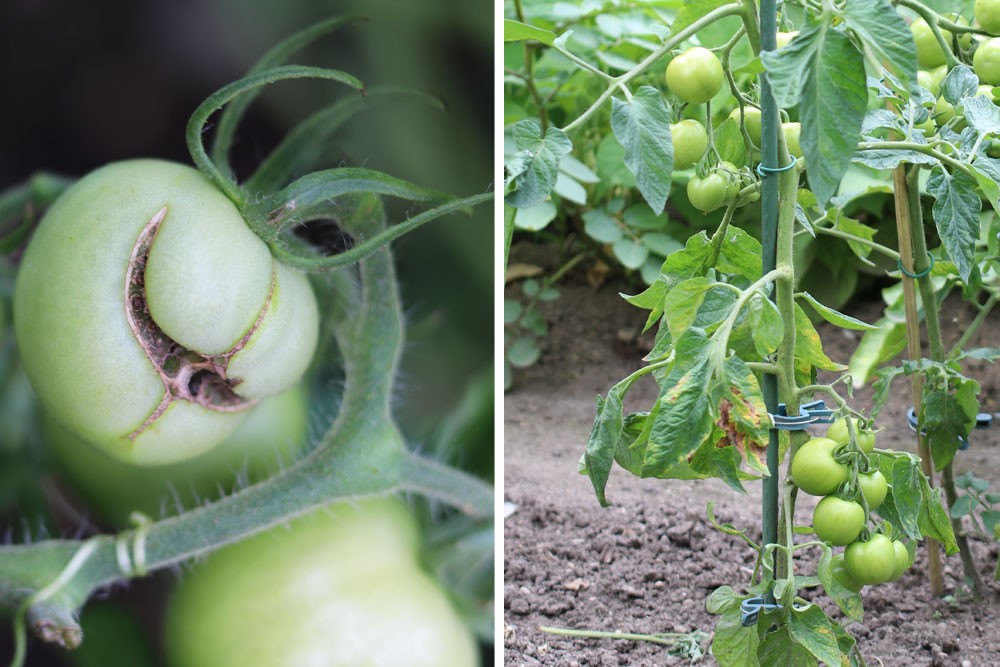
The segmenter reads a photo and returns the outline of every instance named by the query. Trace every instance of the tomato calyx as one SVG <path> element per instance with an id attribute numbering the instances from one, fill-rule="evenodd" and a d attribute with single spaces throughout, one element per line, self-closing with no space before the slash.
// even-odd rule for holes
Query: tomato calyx
<path id="1" fill-rule="evenodd" d="M 145 224 L 136 241 L 126 270 L 125 311 L 130 330 L 163 383 L 165 391 L 160 403 L 138 428 L 127 435 L 128 439 L 133 441 L 161 417 L 173 402 L 181 400 L 197 404 L 207 409 L 223 412 L 235 412 L 253 407 L 258 402 L 243 398 L 235 390 L 241 379 L 227 377 L 228 364 L 234 355 L 242 350 L 259 326 L 270 304 L 274 289 L 276 278 L 272 270 L 271 284 L 264 306 L 253 325 L 233 347 L 219 355 L 205 356 L 184 347 L 169 337 L 157 324 L 150 313 L 145 292 L 145 271 L 153 241 L 168 212 L 168 207 L 164 206 Z"/>

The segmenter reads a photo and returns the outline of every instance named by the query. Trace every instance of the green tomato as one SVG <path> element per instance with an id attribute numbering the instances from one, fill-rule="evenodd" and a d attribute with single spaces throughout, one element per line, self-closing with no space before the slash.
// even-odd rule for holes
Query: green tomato
<path id="1" fill-rule="evenodd" d="M 935 80 L 934 76 L 930 71 L 924 70 L 919 70 L 917 76 L 919 85 L 931 92 L 934 97 L 937 97 L 940 93 L 940 80 Z"/>
<path id="2" fill-rule="evenodd" d="M 841 418 L 832 423 L 827 430 L 826 437 L 840 443 L 849 443 L 849 432 L 846 418 Z M 875 432 L 868 430 L 861 430 L 855 420 L 856 441 L 861 450 L 867 454 L 871 454 L 874 449 L 876 441 Z"/>
<path id="3" fill-rule="evenodd" d="M 930 27 L 924 19 L 916 19 L 909 27 L 913 36 L 916 48 L 919 67 L 928 68 L 937 67 L 946 63 L 946 58 L 940 44 L 935 37 Z M 942 34 L 946 42 L 951 43 L 951 33 L 942 29 Z"/>
<path id="4" fill-rule="evenodd" d="M 183 506 L 192 507 L 200 500 L 217 497 L 217 486 L 231 490 L 238 471 L 244 471 L 248 483 L 257 482 L 278 471 L 279 463 L 290 463 L 306 442 L 308 435 L 308 396 L 300 384 L 281 394 L 262 401 L 229 437 L 212 450 L 196 458 L 171 465 L 142 467 L 123 462 L 84 442 L 51 418 L 43 421 L 45 439 L 62 475 L 76 494 L 82 497 L 88 509 L 117 526 L 128 526 L 130 513 L 136 510 L 152 517 L 159 517 L 164 510 L 171 514 L 175 509 L 175 493 Z"/>
<path id="5" fill-rule="evenodd" d="M 687 185 L 687 195 L 692 205 L 699 210 L 706 212 L 712 211 L 720 207 L 727 201 L 732 184 L 732 180 L 726 172 L 718 170 L 701 177 L 695 176 L 690 179 Z"/>
<path id="6" fill-rule="evenodd" d="M 798 122 L 786 122 L 782 124 L 782 129 L 789 154 L 800 159 L 804 157 L 800 145 L 801 124 Z"/>
<path id="7" fill-rule="evenodd" d="M 888 488 L 887 480 L 881 472 L 877 470 L 869 473 L 863 473 L 858 475 L 858 482 L 860 490 L 866 501 L 870 510 L 874 510 L 881 506 L 887 494 Z"/>
<path id="8" fill-rule="evenodd" d="M 274 261 L 266 245 L 249 229 L 234 204 L 194 168 L 157 160 L 137 160 L 108 165 L 86 176 L 64 193 L 41 221 L 25 253 L 14 289 L 15 331 L 24 368 L 44 407 L 54 418 L 85 441 L 122 460 L 143 465 L 167 464 L 192 458 L 214 447 L 236 428 L 256 401 L 281 392 L 298 381 L 311 359 L 318 337 L 318 307 L 306 277 Z"/>
<path id="9" fill-rule="evenodd" d="M 987 32 L 992 35 L 1000 35 L 1000 0 L 975 0 L 973 9 L 974 17 L 981 27 Z"/>
<path id="10" fill-rule="evenodd" d="M 721 63 L 714 53 L 703 47 L 693 47 L 674 58 L 668 65 L 666 71 L 666 82 L 671 92 L 682 100 L 692 104 L 705 103 L 721 91 L 724 80 L 724 73 Z"/>
<path id="11" fill-rule="evenodd" d="M 859 592 L 862 588 L 865 585 L 855 580 L 847 570 L 843 554 L 836 554 L 831 558 L 830 568 L 832 576 L 844 587 L 855 592 Z"/>
<path id="12" fill-rule="evenodd" d="M 818 503 L 813 513 L 813 529 L 817 536 L 822 540 L 829 542 L 835 546 L 844 546 L 856 540 L 864 526 L 865 520 L 864 508 L 856 502 L 844 500 L 835 496 L 827 496 Z"/>
<path id="13" fill-rule="evenodd" d="M 904 574 L 911 564 L 910 555 L 904 543 L 895 539 L 892 543 L 894 552 L 895 562 L 895 569 L 888 581 L 896 581 Z"/>
<path id="14" fill-rule="evenodd" d="M 417 529 L 405 506 L 392 498 L 334 505 L 295 519 L 286 525 L 221 549 L 186 573 L 168 607 L 164 639 L 169 664 L 175 667 L 261 667 L 321 665 L 327 667 L 476 667 L 479 663 L 477 644 L 439 587 L 417 564 Z"/>
<path id="15" fill-rule="evenodd" d="M 939 127 L 943 126 L 953 119 L 955 115 L 955 107 L 943 97 L 939 97 L 937 100 L 933 109 L 932 115 L 935 122 Z"/>
<path id="16" fill-rule="evenodd" d="M 834 451 L 840 444 L 828 438 L 817 437 L 809 440 L 799 448 L 792 460 L 790 468 L 791 476 L 796 486 L 806 493 L 818 496 L 824 496 L 834 492 L 848 479 L 849 471 L 847 466 L 836 461 L 834 457 Z"/>
<path id="17" fill-rule="evenodd" d="M 743 116 L 748 135 L 753 143 L 757 146 L 761 146 L 762 127 L 761 114 L 761 110 L 755 107 L 745 106 L 743 112 Z M 740 109 L 737 106 L 729 115 L 739 124 L 741 118 Z"/>
<path id="18" fill-rule="evenodd" d="M 686 169 L 701 159 L 708 147 L 708 137 L 706 129 L 702 123 L 694 119 L 686 119 L 670 126 L 674 157 L 674 170 Z"/>
<path id="19" fill-rule="evenodd" d="M 991 86 L 1000 84 L 1000 38 L 994 37 L 980 44 L 976 50 L 973 57 L 973 67 L 976 74 L 982 82 Z"/>
<path id="20" fill-rule="evenodd" d="M 854 542 L 847 546 L 844 553 L 846 569 L 853 579 L 865 585 L 877 584 L 889 581 L 895 572 L 897 565 L 895 551 L 892 541 L 884 535 L 876 534 L 866 542 Z"/>

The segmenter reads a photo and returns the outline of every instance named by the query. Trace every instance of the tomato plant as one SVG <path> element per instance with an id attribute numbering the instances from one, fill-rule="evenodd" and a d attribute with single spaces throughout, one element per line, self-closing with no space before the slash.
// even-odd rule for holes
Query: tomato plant
<path id="1" fill-rule="evenodd" d="M 404 119 L 399 128 L 417 132 L 417 116 L 442 105 L 433 97 L 396 87 L 369 86 L 343 71 L 288 63 L 298 53 L 326 60 L 322 37 L 362 21 L 335 17 L 306 28 L 274 47 L 244 77 L 224 86 L 195 108 L 185 133 L 193 167 L 157 159 L 115 161 L 78 180 L 42 174 L 0 194 L 0 311 L 14 314 L 0 350 L 0 417 L 8 434 L 2 454 L 4 527 L 20 522 L 12 510 L 24 497 L 25 529 L 13 532 L 0 550 L 0 600 L 13 626 L 13 666 L 46 658 L 26 636 L 88 652 L 79 613 L 95 593 L 127 603 L 126 581 L 190 561 L 313 514 L 326 519 L 325 508 L 404 494 L 422 520 L 418 568 L 412 519 L 382 523 L 385 547 L 398 553 L 400 566 L 380 569 L 377 581 L 359 575 L 352 583 L 370 585 L 366 614 L 388 618 L 397 607 L 386 591 L 398 591 L 425 616 L 400 615 L 392 643 L 400 651 L 428 648 L 431 664 L 475 664 L 492 628 L 492 401 L 484 358 L 473 381 L 455 370 L 477 355 L 442 302 L 419 295 L 438 294 L 436 269 L 455 259 L 474 265 L 489 229 L 466 223 L 433 251 L 435 271 L 420 259 L 423 238 L 408 246 L 402 262 L 408 297 L 432 304 L 433 318 L 417 307 L 409 316 L 423 334 L 405 328 L 392 240 L 453 213 L 467 213 L 492 199 L 492 193 L 456 198 L 373 168 L 353 166 L 352 150 L 368 153 L 361 128 L 373 109 Z M 243 120 L 265 86 L 279 89 L 292 79 L 313 90 L 306 98 L 326 105 L 287 127 L 276 113 L 267 139 L 247 130 Z M 446 276 L 461 283 L 446 299 L 486 288 L 490 273 L 478 268 Z M 259 142 L 273 147 L 262 159 L 241 157 L 233 145 Z M 7 494 L 11 471 L 28 469 L 32 488 Z M 381 647 L 369 644 L 349 654 L 349 664 L 366 664 Z M 410 400 L 394 383 L 401 366 L 419 395 Z M 355 147 L 330 162 L 348 122 Z M 274 627 L 256 627 L 252 643 L 285 639 Z M 97 664 L 153 664 L 126 652 Z M 444 152 L 417 171 L 433 173 L 454 155 Z M 433 179 L 450 190 L 459 184 L 439 171 Z M 152 594 L 142 604 L 152 617 L 160 612 Z M 438 344 L 448 348 L 446 358 L 427 359 Z M 477 165 L 464 161 L 459 169 L 475 173 Z M 135 642 L 160 643 L 140 632 Z M 417 334 L 434 340 L 411 345 Z M 421 441 L 419 455 L 407 443 Z M 460 124 L 440 117 L 439 126 Z"/>
<path id="2" fill-rule="evenodd" d="M 901 551 L 924 541 L 931 589 L 940 596 L 940 552 L 961 554 L 965 574 L 982 595 L 963 530 L 947 512 L 956 503 L 950 463 L 976 423 L 978 383 L 962 369 L 966 361 L 997 359 L 996 349 L 964 349 L 972 334 L 962 334 L 951 350 L 944 347 L 937 307 L 951 294 L 971 300 L 978 329 L 1000 298 L 995 210 L 1000 209 L 1000 162 L 989 154 L 1000 123 L 990 84 L 970 66 L 990 55 L 983 33 L 945 3 L 844 1 L 776 6 L 766 2 L 696 3 L 648 12 L 660 22 L 646 34 L 630 27 L 635 14 L 573 16 L 573 27 L 587 26 L 587 39 L 577 39 L 555 13 L 517 3 L 507 26 L 511 67 L 506 89 L 517 110 L 508 117 L 505 198 L 508 239 L 523 212 L 542 207 L 567 226 L 575 217 L 558 170 L 569 155 L 598 176 L 573 201 L 590 203 L 610 192 L 660 213 L 669 207 L 693 222 L 684 244 L 665 256 L 648 285 L 625 298 L 648 313 L 646 328 L 656 334 L 646 364 L 599 396 L 594 424 L 579 466 L 604 506 L 611 472 L 616 466 L 643 478 L 692 480 L 717 477 L 736 490 L 761 477 L 764 501 L 759 545 L 747 530 L 716 524 L 728 535 L 740 535 L 756 549 L 757 567 L 740 589 L 724 585 L 709 597 L 708 609 L 720 617 L 712 645 L 719 665 L 768 665 L 796 650 L 803 664 L 864 664 L 860 649 L 843 624 L 797 596 L 804 580 L 801 550 L 820 552 L 815 577 L 848 622 L 861 620 L 861 586 L 885 583 L 901 574 Z M 885 316 L 872 324 L 838 311 L 857 283 L 850 271 L 815 272 L 826 285 L 803 287 L 812 261 L 821 266 L 839 251 L 887 280 Z M 877 447 L 875 428 L 895 378 L 912 380 L 919 454 Z M 669 81 L 665 91 L 657 73 L 699 47 L 712 51 L 722 67 L 722 91 L 698 97 Z M 677 172 L 671 127 L 684 117 L 702 121 L 709 139 L 694 174 Z M 829 357 L 813 322 L 820 319 L 835 327 L 864 333 L 851 359 Z M 818 539 L 796 537 L 795 508 L 800 492 L 821 494 Z M 643 410 L 626 412 L 632 387 L 648 374 L 659 389 Z M 850 387 L 874 384 L 869 405 L 852 405 Z M 765 604 L 767 623 L 757 625 L 745 608 Z M 833 403 L 819 416 L 811 406 L 816 400 Z M 738 173 L 734 193 L 720 173 Z M 825 515 L 845 505 L 850 520 Z M 760 144 L 756 140 L 756 115 L 746 109 L 760 109 Z M 908 359 L 897 366 L 890 361 L 905 349 Z M 832 422 L 827 439 L 814 430 Z M 791 630 L 809 626 L 801 638 Z"/>
<path id="3" fill-rule="evenodd" d="M 286 529 L 279 528 L 218 551 L 185 575 L 169 605 L 166 622 L 166 648 L 170 664 L 179 667 L 216 667 L 262 665 L 321 665 L 332 667 L 411 665 L 415 667 L 476 667 L 479 663 L 478 649 L 472 635 L 452 607 L 445 594 L 417 562 L 417 529 L 406 507 L 397 501 L 369 500 L 356 505 L 340 504 L 293 520 Z"/>

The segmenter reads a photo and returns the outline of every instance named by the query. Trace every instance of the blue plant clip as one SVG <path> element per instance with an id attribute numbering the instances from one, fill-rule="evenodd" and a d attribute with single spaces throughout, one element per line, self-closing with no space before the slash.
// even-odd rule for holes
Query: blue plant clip
<path id="1" fill-rule="evenodd" d="M 990 427 L 993 419 L 992 415 L 988 413 L 977 413 L 975 429 L 984 429 Z M 918 419 L 914 408 L 910 407 L 907 412 L 907 419 L 909 427 L 913 432 L 917 432 Z M 960 444 L 958 450 L 967 450 L 969 447 L 969 441 L 963 438 L 959 438 Z"/>
<path id="2" fill-rule="evenodd" d="M 777 414 L 771 415 L 774 428 L 780 430 L 802 430 L 813 424 L 824 424 L 833 422 L 832 417 L 835 410 L 828 408 L 822 400 L 817 400 L 800 406 L 799 415 L 789 417 L 786 413 L 786 407 L 783 403 L 778 405 Z"/>
<path id="3" fill-rule="evenodd" d="M 741 625 L 744 627 L 750 627 L 757 623 L 759 615 L 762 611 L 766 613 L 781 609 L 781 604 L 764 603 L 764 596 L 758 596 L 744 600 L 741 604 Z"/>

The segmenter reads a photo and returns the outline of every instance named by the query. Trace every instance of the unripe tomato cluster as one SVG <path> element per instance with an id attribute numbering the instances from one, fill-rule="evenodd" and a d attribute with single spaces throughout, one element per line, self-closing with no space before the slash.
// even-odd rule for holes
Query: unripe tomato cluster
<path id="1" fill-rule="evenodd" d="M 844 553 L 835 557 L 831 565 L 835 577 L 847 588 L 857 591 L 864 585 L 897 580 L 910 565 L 910 557 L 906 546 L 881 534 L 874 535 L 867 540 L 859 540 L 866 523 L 864 507 L 858 500 L 846 499 L 836 495 L 841 486 L 849 480 L 851 470 L 848 465 L 837 460 L 836 453 L 849 444 L 849 431 L 846 417 L 831 424 L 825 437 L 814 437 L 802 445 L 792 459 L 790 470 L 792 480 L 799 489 L 811 495 L 823 496 L 815 508 L 813 516 L 813 530 L 820 539 L 833 545 L 846 547 Z M 870 510 L 877 509 L 884 501 L 888 491 L 887 481 L 879 470 L 857 475 L 858 490 Z M 869 430 L 861 430 L 856 426 L 856 444 L 867 456 L 873 452 L 875 445 L 875 433 Z"/>

